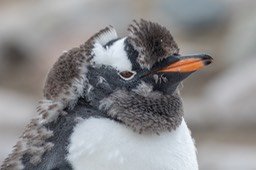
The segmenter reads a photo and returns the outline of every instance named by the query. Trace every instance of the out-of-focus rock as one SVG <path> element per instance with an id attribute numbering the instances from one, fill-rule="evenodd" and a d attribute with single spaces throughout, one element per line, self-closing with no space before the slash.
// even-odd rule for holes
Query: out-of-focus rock
<path id="1" fill-rule="evenodd" d="M 253 127 L 256 123 L 255 114 L 256 116 L 256 107 L 255 103 L 256 99 L 256 76 L 255 72 L 256 64 L 256 50 L 254 47 L 256 43 L 256 25 L 255 18 L 256 14 L 252 7 L 248 9 L 243 8 L 244 6 L 239 5 L 235 7 L 233 3 L 232 7 L 234 14 L 231 22 L 230 23 L 229 30 L 219 43 L 218 39 L 215 39 L 217 43 L 221 44 L 220 48 L 216 49 L 218 52 L 218 56 L 213 56 L 214 60 L 213 64 L 210 67 L 215 73 L 207 82 L 202 90 L 201 84 L 199 87 L 203 92 L 200 97 L 194 94 L 191 96 L 186 96 L 185 101 L 185 110 L 189 113 L 185 116 L 190 120 L 192 124 L 198 127 L 214 127 L 218 128 L 225 127 L 237 128 L 242 127 Z"/>
<path id="2" fill-rule="evenodd" d="M 240 170 L 244 169 L 249 170 L 255 170 L 256 164 L 255 160 L 256 154 L 256 147 L 254 146 L 235 145 L 233 144 L 231 145 L 227 143 L 226 144 L 213 142 L 210 142 L 206 144 L 202 144 L 199 149 L 200 153 L 198 158 L 200 161 L 199 163 L 200 169 L 209 170 Z"/>
<path id="3" fill-rule="evenodd" d="M 251 58 L 246 61 L 238 63 L 240 64 L 235 65 L 218 76 L 211 79 L 206 87 L 202 96 L 193 98 L 188 96 L 189 97 L 184 98 L 185 102 L 185 110 L 188 114 L 186 115 L 191 122 L 196 126 L 233 127 L 247 127 L 254 126 L 256 123 L 255 115 L 256 107 L 255 103 L 256 99 L 256 75 L 254 71 L 256 67 L 256 58 Z"/>
<path id="4" fill-rule="evenodd" d="M 18 139 L 19 136 L 21 135 L 25 128 L 25 125 L 29 122 L 31 118 L 35 116 L 35 110 L 37 102 L 37 99 L 19 93 L 4 89 L 1 88 L 0 91 L 0 146 L 0 165 L 2 161 L 9 153 L 10 153 L 12 148 Z"/>
<path id="5" fill-rule="evenodd" d="M 255 46 L 256 42 L 256 19 L 255 21 L 256 13 L 255 11 L 256 7 L 256 3 L 254 0 L 254 6 L 253 4 L 251 8 L 247 8 L 241 11 L 234 11 L 234 15 L 231 23 L 230 24 L 230 28 L 227 34 L 226 40 L 224 41 L 222 51 L 222 55 L 223 61 L 229 65 L 235 64 L 239 64 L 239 63 L 244 61 L 245 60 L 251 60 L 248 58 L 255 58 L 256 50 Z"/>
<path id="6" fill-rule="evenodd" d="M 29 97 L 29 96 L 1 88 L 0 91 L 0 119 L 0 129 L 1 131 L 3 127 L 7 127 L 10 126 L 14 128 L 16 127 L 18 128 L 24 126 L 35 112 L 35 108 L 38 101 L 33 97 Z"/>
<path id="7" fill-rule="evenodd" d="M 238 63 L 217 77 L 211 80 L 207 89 L 206 90 L 206 94 L 210 99 L 209 103 L 212 105 L 211 109 L 216 109 L 217 113 L 214 113 L 221 117 L 222 117 L 222 121 L 227 123 L 230 122 L 235 122 L 238 124 L 245 124 L 252 125 L 256 123 L 255 115 L 256 107 L 255 103 L 256 99 L 256 76 L 255 72 L 256 64 L 256 58 L 251 57 L 246 60 L 242 62 L 242 61 Z"/>
<path id="8" fill-rule="evenodd" d="M 192 0 L 194 1 L 186 0 L 173 0 L 171 1 L 167 1 L 166 4 L 165 8 L 167 8 L 170 16 L 176 23 L 178 26 L 184 30 L 188 31 L 190 33 L 200 33 L 217 28 L 220 25 L 224 23 L 228 15 L 228 12 L 226 4 L 222 1 L 206 0 Z"/>

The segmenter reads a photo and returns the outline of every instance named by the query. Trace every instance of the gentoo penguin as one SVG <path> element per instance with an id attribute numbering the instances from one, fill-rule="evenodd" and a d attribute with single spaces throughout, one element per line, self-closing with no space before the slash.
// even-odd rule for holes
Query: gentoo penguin
<path id="1" fill-rule="evenodd" d="M 183 108 L 179 90 L 180 83 L 193 72 L 211 63 L 213 58 L 204 54 L 180 56 L 178 47 L 169 31 L 164 27 L 151 21 L 140 20 L 132 23 L 128 28 L 129 35 L 119 39 L 114 28 L 110 26 L 100 31 L 79 47 L 62 54 L 49 73 L 43 92 L 45 99 L 40 102 L 37 111 L 39 115 L 30 122 L 14 148 L 13 152 L 6 158 L 1 167 L 2 170 L 116 170 L 198 170 L 198 165 L 196 155 L 196 149 L 190 132 L 183 117 Z"/>

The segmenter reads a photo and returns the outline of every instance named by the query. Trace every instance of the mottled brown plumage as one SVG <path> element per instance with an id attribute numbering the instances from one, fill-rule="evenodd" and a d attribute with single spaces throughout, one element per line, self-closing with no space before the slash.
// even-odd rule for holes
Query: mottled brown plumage
<path id="1" fill-rule="evenodd" d="M 164 131 L 171 131 L 176 129 L 180 125 L 182 120 L 183 112 L 182 102 L 180 96 L 177 91 L 171 95 L 167 95 L 157 91 L 153 91 L 153 87 L 143 82 L 137 86 L 138 87 L 131 92 L 124 90 L 118 90 L 113 93 L 107 98 L 103 99 L 101 102 L 101 108 L 106 110 L 108 115 L 120 121 L 126 125 L 130 127 L 135 131 L 141 133 L 156 133 L 158 134 Z"/>
<path id="2" fill-rule="evenodd" d="M 148 21 L 141 19 L 141 21 L 140 22 L 134 21 L 134 24 L 130 25 L 128 29 L 130 33 L 128 37 L 129 37 L 129 41 L 139 53 L 139 56 L 137 60 L 141 66 L 150 69 L 157 61 L 167 57 L 167 56 L 179 53 L 179 49 L 177 45 L 169 31 L 164 27 L 156 23 Z"/>

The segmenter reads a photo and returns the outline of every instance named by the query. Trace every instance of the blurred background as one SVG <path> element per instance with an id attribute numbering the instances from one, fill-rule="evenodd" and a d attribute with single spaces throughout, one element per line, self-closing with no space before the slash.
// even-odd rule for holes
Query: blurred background
<path id="1" fill-rule="evenodd" d="M 167 27 L 173 35 L 181 50 L 181 54 L 206 53 L 214 57 L 214 63 L 206 68 L 195 73 L 184 82 L 183 95 L 186 119 L 190 127 L 198 149 L 198 157 L 201 170 L 256 170 L 256 164 L 256 43 L 256 0 L 161 0 L 157 1 L 151 0 L 75 0 L 71 1 L 55 0 L 0 0 L 0 163 L 6 157 L 29 121 L 35 114 L 35 109 L 42 96 L 42 90 L 47 73 L 62 52 L 78 46 L 83 43 L 96 32 L 106 26 L 111 25 L 115 27 L 120 36 L 125 36 L 127 32 L 127 27 L 133 19 L 138 19 L 142 18 L 156 22 Z"/>

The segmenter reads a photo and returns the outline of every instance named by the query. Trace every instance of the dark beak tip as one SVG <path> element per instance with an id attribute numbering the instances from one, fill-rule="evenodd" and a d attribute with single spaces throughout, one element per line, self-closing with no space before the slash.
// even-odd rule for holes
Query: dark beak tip
<path id="1" fill-rule="evenodd" d="M 213 58 L 210 56 L 206 54 L 204 54 L 202 58 L 203 62 L 205 66 L 211 64 L 213 62 Z"/>
<path id="2" fill-rule="evenodd" d="M 204 54 L 203 53 L 202 59 L 205 60 L 213 60 L 213 59 L 210 55 Z"/>
<path id="3" fill-rule="evenodd" d="M 204 63 L 205 67 L 206 66 L 212 63 L 212 60 L 205 60 Z"/>

